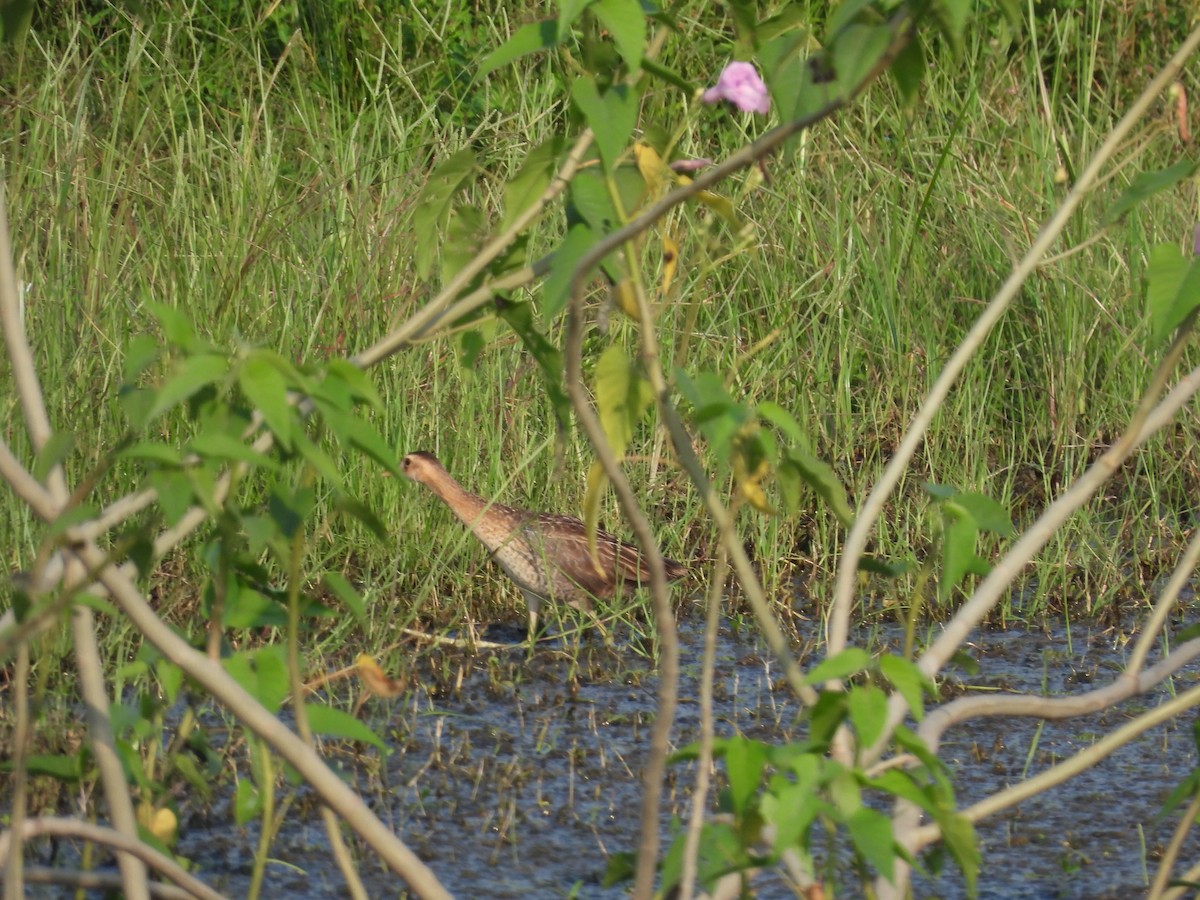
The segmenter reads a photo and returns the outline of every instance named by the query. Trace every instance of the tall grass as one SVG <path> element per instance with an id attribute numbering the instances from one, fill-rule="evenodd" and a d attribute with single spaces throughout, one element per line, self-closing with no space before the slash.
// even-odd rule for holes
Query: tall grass
<path id="1" fill-rule="evenodd" d="M 518 3 L 485 20 L 449 1 L 406 19 L 356 20 L 353 67 L 328 71 L 330 48 L 248 18 L 233 26 L 179 3 L 140 24 L 109 11 L 51 21 L 4 71 L 3 168 L 27 316 L 55 423 L 79 438 L 69 474 L 78 478 L 123 431 L 116 395 L 127 341 L 155 329 L 147 301 L 178 306 L 217 344 L 264 344 L 298 360 L 353 353 L 417 308 L 435 289 L 414 276 L 414 198 L 434 164 L 469 143 L 486 163 L 468 199 L 489 211 L 526 151 L 564 124 L 561 63 L 535 58 L 476 87 L 459 77 L 465 54 L 493 45 L 538 10 Z M 679 298 L 700 300 L 683 367 L 727 374 L 736 397 L 776 401 L 795 412 L 854 496 L 863 497 L 948 354 L 1065 189 L 1054 177 L 1061 165 L 1076 170 L 1185 23 L 1157 16 L 1155 3 L 1049 7 L 1028 36 L 1009 36 L 998 23 L 972 35 L 959 62 L 943 47 L 929 48 L 933 67 L 919 103 L 907 110 L 887 83 L 767 167 L 768 181 L 740 201 L 757 230 L 756 246 L 712 271 L 701 266 L 702 249 L 685 244 Z M 1044 266 L 942 412 L 878 533 L 876 552 L 905 557 L 927 552 L 937 530 L 920 488 L 925 480 L 988 492 L 1025 521 L 1094 457 L 1130 414 L 1150 367 L 1142 349 L 1141 272 L 1148 247 L 1189 233 L 1195 200 L 1181 192 L 1161 195 L 1088 246 Z M 454 337 L 407 350 L 372 372 L 387 405 L 376 424 L 397 451 L 432 449 L 467 484 L 487 496 L 544 509 L 579 511 L 589 454 L 570 433 L 556 454 L 554 418 L 533 362 L 502 324 L 484 322 L 485 349 L 468 369 Z M 347 481 L 393 528 L 388 544 L 327 510 L 313 535 L 312 563 L 343 569 L 369 590 L 374 627 L 365 642 L 380 646 L 396 626 L 520 616 L 521 601 L 439 503 L 355 459 L 345 459 Z M 1146 447 L 1113 488 L 1056 537 L 1033 572 L 1024 603 L 1004 615 L 1033 616 L 1050 603 L 1082 603 L 1089 609 L 1140 596 L 1136 586 L 1177 548 L 1199 484 L 1185 425 Z M 837 523 L 816 502 L 794 520 L 742 513 L 742 524 L 775 600 L 790 607 L 798 575 L 818 612 L 839 546 Z M 701 557 L 711 539 L 690 489 L 668 465 L 650 482 L 654 438 L 647 428 L 630 462 L 670 556 Z M 1078 244 L 1095 234 L 1102 209 L 1136 171 L 1163 166 L 1180 154 L 1165 111 L 1130 150 L 1128 164 L 1080 214 L 1070 236 Z M 667 62 L 701 81 L 723 63 L 709 52 L 711 34 L 725 27 L 706 3 L 679 16 L 689 40 L 675 43 Z M 0 533 L 10 567 L 28 566 L 38 534 L 26 511 L 10 503 L 0 513 Z M 186 627 L 199 576 L 193 543 L 158 592 Z M 720 158 L 744 138 L 714 118 L 684 142 L 687 152 Z M 873 581 L 870 607 L 885 615 L 909 587 Z M 683 301 L 663 315 L 663 340 L 678 343 L 687 322 Z M 136 487 L 128 470 L 117 469 L 97 490 L 107 500 Z M 678 109 L 678 97 L 662 94 L 642 112 L 647 125 Z M 10 403 L 7 432 L 19 451 L 26 449 Z M 636 336 L 614 316 L 610 334 L 632 346 Z M 552 222 L 533 244 L 548 250 L 559 232 Z M 336 646 L 348 637 L 345 623 L 331 631 Z"/>

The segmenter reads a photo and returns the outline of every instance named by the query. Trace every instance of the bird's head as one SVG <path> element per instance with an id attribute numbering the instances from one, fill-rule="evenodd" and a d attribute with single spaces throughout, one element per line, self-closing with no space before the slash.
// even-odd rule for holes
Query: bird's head
<path id="1" fill-rule="evenodd" d="M 412 480 L 424 484 L 429 484 L 445 473 L 445 469 L 433 454 L 425 451 L 417 451 L 408 454 L 403 458 L 401 466 L 403 473 Z"/>

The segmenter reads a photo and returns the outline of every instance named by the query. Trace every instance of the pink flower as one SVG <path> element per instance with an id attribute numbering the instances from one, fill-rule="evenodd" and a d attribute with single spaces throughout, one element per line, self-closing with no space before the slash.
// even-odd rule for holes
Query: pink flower
<path id="1" fill-rule="evenodd" d="M 712 159 L 706 158 L 692 158 L 690 159 L 680 159 L 672 161 L 669 165 L 670 169 L 678 173 L 687 173 L 694 172 L 713 164 Z"/>
<path id="2" fill-rule="evenodd" d="M 769 111 L 770 99 L 766 87 L 752 63 L 736 61 L 728 64 L 720 76 L 715 86 L 706 90 L 702 96 L 702 100 L 707 103 L 716 103 L 722 101 L 728 101 L 742 111 L 765 114 Z"/>

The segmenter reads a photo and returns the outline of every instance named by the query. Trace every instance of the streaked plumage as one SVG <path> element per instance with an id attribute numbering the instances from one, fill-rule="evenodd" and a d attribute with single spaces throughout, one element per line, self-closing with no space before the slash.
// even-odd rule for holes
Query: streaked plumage
<path id="1" fill-rule="evenodd" d="M 477 537 L 523 593 L 528 607 L 531 638 L 535 632 L 542 603 L 553 599 L 589 613 L 593 608 L 593 598 L 606 599 L 625 582 L 640 584 L 649 581 L 649 569 L 638 548 L 599 528 L 596 537 L 599 568 L 591 560 L 584 523 L 577 517 L 533 512 L 489 501 L 465 489 L 446 470 L 434 455 L 426 452 L 413 452 L 403 458 L 402 469 L 408 477 L 430 488 Z M 668 580 L 684 576 L 687 568 L 675 560 L 664 559 Z"/>

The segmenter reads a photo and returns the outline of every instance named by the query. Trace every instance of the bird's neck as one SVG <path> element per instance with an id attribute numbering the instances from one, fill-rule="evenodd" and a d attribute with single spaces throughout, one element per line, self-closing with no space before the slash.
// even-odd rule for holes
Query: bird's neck
<path id="1" fill-rule="evenodd" d="M 470 526 L 479 518 L 487 504 L 483 498 L 467 490 L 452 477 L 446 474 L 439 478 L 429 483 L 429 487 L 440 497 L 461 521 Z"/>

